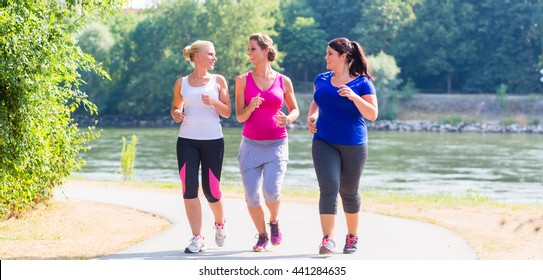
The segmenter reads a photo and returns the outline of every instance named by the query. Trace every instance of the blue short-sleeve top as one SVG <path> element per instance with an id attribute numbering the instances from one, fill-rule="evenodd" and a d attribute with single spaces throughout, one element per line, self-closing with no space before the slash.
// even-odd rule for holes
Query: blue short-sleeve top
<path id="1" fill-rule="evenodd" d="M 364 117 L 359 111 L 354 102 L 345 97 L 339 96 L 338 89 L 331 82 L 333 71 L 318 74 L 314 81 L 315 90 L 313 98 L 318 106 L 319 114 L 317 124 L 317 131 L 312 139 L 325 141 L 330 144 L 347 145 L 359 145 L 367 142 L 367 129 Z M 366 76 L 359 76 L 346 84 L 359 96 L 376 93 L 375 88 L 370 78 Z"/>

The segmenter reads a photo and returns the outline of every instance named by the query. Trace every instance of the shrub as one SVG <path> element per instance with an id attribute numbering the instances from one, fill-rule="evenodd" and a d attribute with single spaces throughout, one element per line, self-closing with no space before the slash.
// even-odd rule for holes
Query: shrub
<path id="1" fill-rule="evenodd" d="M 133 171 L 137 149 L 136 147 L 138 139 L 134 134 L 131 139 L 131 143 L 127 144 L 126 138 L 122 136 L 122 143 L 123 141 L 121 156 L 121 173 L 125 181 L 128 181 L 134 176 L 135 172 Z"/>
<path id="2" fill-rule="evenodd" d="M 457 115 L 448 115 L 443 118 L 442 121 L 445 124 L 447 124 L 455 126 L 460 124 L 463 120 L 461 116 Z"/>
<path id="3" fill-rule="evenodd" d="M 500 125 L 507 126 L 511 125 L 516 123 L 516 122 L 515 118 L 511 117 L 506 117 L 502 118 L 499 122 Z"/>
<path id="4" fill-rule="evenodd" d="M 540 123 L 539 119 L 534 119 L 530 121 L 529 124 L 530 125 L 535 126 L 539 126 Z"/>
<path id="5" fill-rule="evenodd" d="M 0 220 L 15 216 L 39 202 L 52 196 L 53 187 L 60 185 L 63 179 L 80 168 L 84 163 L 79 156 L 79 152 L 86 149 L 85 144 L 95 137 L 92 127 L 86 132 L 80 131 L 70 114 L 81 105 L 92 114 L 97 112 L 96 108 L 77 87 L 82 82 L 78 73 L 79 69 L 96 71 L 102 75 L 106 75 L 94 62 L 93 58 L 83 53 L 71 35 L 84 22 L 77 20 L 70 22 L 70 15 L 77 19 L 82 18 L 93 10 L 107 11 L 117 3 L 110 1 L 97 2 L 69 0 L 65 1 L 8 1 L 0 1 L 0 208 Z"/>
<path id="6" fill-rule="evenodd" d="M 376 88 L 379 108 L 379 119 L 388 120 L 396 119 L 397 116 L 400 110 L 400 103 L 410 101 L 416 93 L 417 89 L 412 81 L 403 82 L 398 76 L 401 70 L 397 65 L 394 57 L 381 51 L 376 55 L 368 56 L 368 62 L 375 79 L 374 83 Z"/>
<path id="7" fill-rule="evenodd" d="M 498 88 L 496 94 L 496 100 L 501 108 L 504 109 L 506 108 L 507 104 L 507 89 L 508 89 L 507 85 L 503 84 L 501 84 Z"/>

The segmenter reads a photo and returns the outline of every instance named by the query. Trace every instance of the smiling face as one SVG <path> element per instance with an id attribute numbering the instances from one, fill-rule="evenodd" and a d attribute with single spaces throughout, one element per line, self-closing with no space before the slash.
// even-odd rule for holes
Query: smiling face
<path id="1" fill-rule="evenodd" d="M 326 61 L 326 67 L 328 70 L 332 70 L 342 68 L 345 63 L 346 54 L 345 53 L 341 55 L 336 51 L 329 46 L 328 46 L 326 50 L 326 53 L 324 58 Z"/>
<path id="2" fill-rule="evenodd" d="M 264 61 L 268 61 L 268 50 L 263 50 L 258 44 L 255 40 L 250 40 L 247 46 L 247 55 L 249 56 L 250 62 L 251 64 L 256 65 L 254 64 L 260 63 Z"/>
<path id="3" fill-rule="evenodd" d="M 199 67 L 204 68 L 209 70 L 213 70 L 214 69 L 214 65 L 217 59 L 216 57 L 215 50 L 213 45 L 202 46 L 201 50 L 194 55 L 194 63 Z"/>

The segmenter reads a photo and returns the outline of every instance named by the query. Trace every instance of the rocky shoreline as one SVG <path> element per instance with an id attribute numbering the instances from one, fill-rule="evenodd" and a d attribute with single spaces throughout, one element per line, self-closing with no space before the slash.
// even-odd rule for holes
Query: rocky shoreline
<path id="1" fill-rule="evenodd" d="M 369 130 L 382 131 L 430 132 L 451 133 L 497 133 L 520 134 L 543 134 L 543 95 L 508 96 L 500 103 L 495 94 L 426 94 L 417 94 L 408 101 L 402 103 L 396 120 L 379 120 L 367 123 Z M 96 116 L 74 115 L 75 122 L 81 127 L 94 126 L 97 120 L 97 128 L 144 127 L 179 127 L 167 113 L 159 116 L 149 116 L 129 117 L 121 115 L 100 115 Z M 290 129 L 307 129 L 304 116 L 307 115 L 307 108 L 312 99 L 312 94 L 301 94 L 297 96 L 301 109 L 301 116 L 297 121 L 289 125 Z M 234 117 L 222 120 L 223 127 L 241 127 Z"/>
<path id="2" fill-rule="evenodd" d="M 427 132 L 454 133 L 496 133 L 519 134 L 543 134 L 543 125 L 528 125 L 524 126 L 519 124 L 503 125 L 494 122 L 482 123 L 468 123 L 460 122 L 457 124 L 449 124 L 435 121 L 419 120 L 380 120 L 373 122 L 367 122 L 368 130 L 379 131 Z M 105 116 L 96 118 L 84 117 L 74 118 L 80 127 L 93 126 L 97 120 L 97 128 L 117 127 L 143 127 L 147 128 L 152 127 L 175 127 L 179 126 L 168 116 L 164 117 L 144 118 L 129 118 L 122 116 Z M 299 120 L 294 123 L 289 125 L 289 129 L 307 129 L 303 121 Z M 240 127 L 239 123 L 229 120 L 223 120 L 223 127 Z"/>
<path id="3" fill-rule="evenodd" d="M 530 125 L 524 126 L 517 124 L 505 125 L 501 125 L 494 123 L 465 123 L 461 122 L 455 125 L 432 121 L 417 120 L 403 121 L 391 121 L 385 120 L 383 121 L 377 121 L 372 123 L 368 123 L 368 129 L 379 131 L 395 131 L 428 132 L 478 133 L 498 133 L 521 134 L 543 134 L 543 125 Z"/>

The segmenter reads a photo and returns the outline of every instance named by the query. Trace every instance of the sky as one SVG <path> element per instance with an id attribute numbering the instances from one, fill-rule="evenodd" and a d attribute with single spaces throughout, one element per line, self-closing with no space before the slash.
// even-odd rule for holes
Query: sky
<path id="1" fill-rule="evenodd" d="M 147 8 L 151 6 L 157 0 L 129 0 L 128 7 L 135 8 Z"/>

